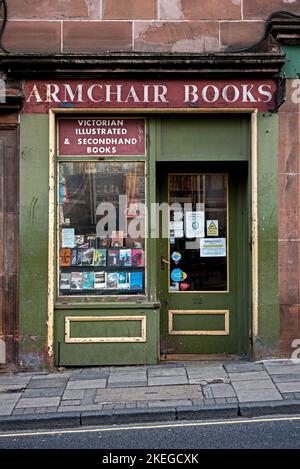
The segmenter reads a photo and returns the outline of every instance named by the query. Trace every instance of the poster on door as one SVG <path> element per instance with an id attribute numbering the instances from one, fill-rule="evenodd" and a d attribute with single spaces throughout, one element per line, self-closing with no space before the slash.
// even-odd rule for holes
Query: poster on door
<path id="1" fill-rule="evenodd" d="M 226 257 L 226 238 L 217 238 L 213 239 L 203 238 L 200 241 L 200 257 Z"/>
<path id="2" fill-rule="evenodd" d="M 204 211 L 200 211 L 186 212 L 185 217 L 185 232 L 186 238 L 204 238 L 205 234 L 205 220 Z"/>

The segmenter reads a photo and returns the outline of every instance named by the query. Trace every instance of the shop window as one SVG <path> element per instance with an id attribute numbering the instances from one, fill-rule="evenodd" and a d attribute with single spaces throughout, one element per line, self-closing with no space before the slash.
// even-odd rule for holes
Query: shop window
<path id="1" fill-rule="evenodd" d="M 58 274 L 58 288 L 60 296 L 94 296 L 145 295 L 145 266 L 146 258 L 145 227 L 145 162 L 118 162 L 112 161 L 94 162 L 82 161 L 80 162 L 59 162 L 58 189 L 58 247 L 59 251 Z"/>

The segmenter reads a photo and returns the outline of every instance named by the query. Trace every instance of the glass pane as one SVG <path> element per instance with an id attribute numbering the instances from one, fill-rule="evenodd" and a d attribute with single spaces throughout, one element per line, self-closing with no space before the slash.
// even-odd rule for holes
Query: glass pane
<path id="1" fill-rule="evenodd" d="M 189 175 L 169 175 L 169 201 L 170 207 L 169 242 L 169 263 L 170 267 L 169 290 L 185 292 L 210 291 L 227 291 L 227 246 L 228 242 L 227 225 L 227 175 L 221 174 L 193 174 Z"/>
<path id="2" fill-rule="evenodd" d="M 97 163 L 83 162 L 65 162 L 59 164 L 59 187 L 58 191 L 59 209 L 59 295 L 137 295 L 145 293 L 145 169 L 144 163 L 134 162 L 101 162 Z"/>

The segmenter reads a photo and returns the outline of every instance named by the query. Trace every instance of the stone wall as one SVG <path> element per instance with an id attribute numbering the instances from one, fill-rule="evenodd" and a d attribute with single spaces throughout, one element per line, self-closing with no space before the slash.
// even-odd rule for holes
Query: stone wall
<path id="1" fill-rule="evenodd" d="M 204 52 L 221 51 L 231 47 L 241 47 L 251 45 L 259 39 L 264 29 L 264 21 L 270 13 L 276 10 L 285 10 L 300 14 L 300 0 L 22 0 L 8 0 L 8 22 L 4 38 L 4 45 L 9 52 L 64 53 L 90 53 L 112 51 L 194 52 Z"/>

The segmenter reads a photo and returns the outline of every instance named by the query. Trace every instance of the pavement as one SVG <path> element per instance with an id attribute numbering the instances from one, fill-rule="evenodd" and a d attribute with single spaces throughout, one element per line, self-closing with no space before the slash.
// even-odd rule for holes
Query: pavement
<path id="1" fill-rule="evenodd" d="M 250 417 L 262 415 L 300 413 L 300 361 L 272 359 L 258 362 L 235 361 L 219 362 L 192 361 L 188 362 L 165 362 L 156 366 L 136 366 L 65 369 L 52 373 L 20 373 L 0 375 L 0 429 L 6 430 L 15 429 L 115 424 L 154 421 L 188 420 L 214 418 Z"/>

